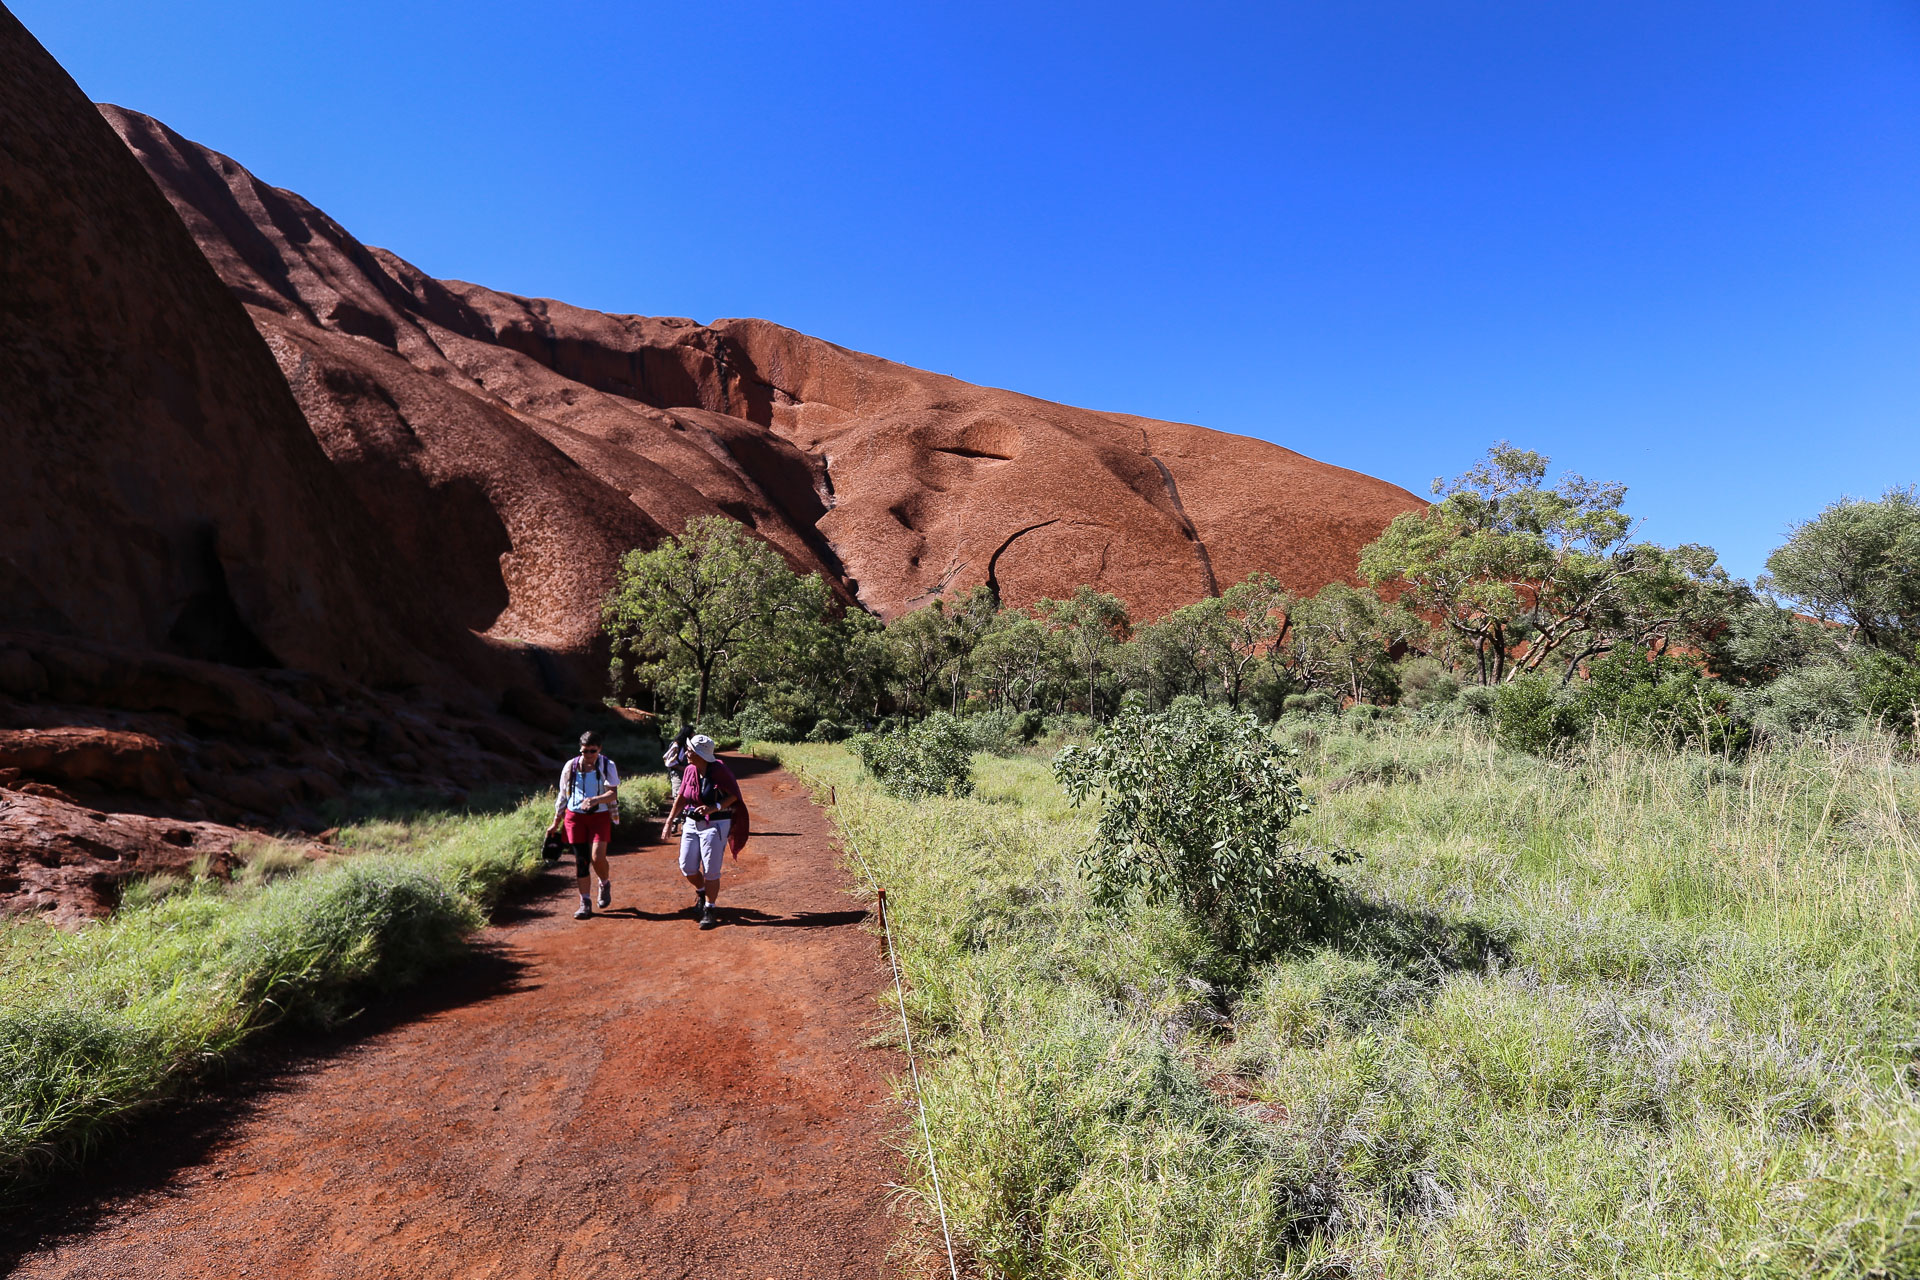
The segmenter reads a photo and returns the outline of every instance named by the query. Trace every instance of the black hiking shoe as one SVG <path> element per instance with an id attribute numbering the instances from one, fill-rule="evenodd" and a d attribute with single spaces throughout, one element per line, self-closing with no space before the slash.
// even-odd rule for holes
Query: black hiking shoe
<path id="1" fill-rule="evenodd" d="M 704 904 L 702 910 L 699 927 L 703 930 L 713 929 L 718 924 L 716 909 L 710 904 Z"/>
<path id="2" fill-rule="evenodd" d="M 704 914 L 707 909 L 707 898 L 704 890 L 697 890 L 695 909 L 697 915 Z"/>
<path id="3" fill-rule="evenodd" d="M 576 911 L 573 918 L 577 920 L 584 920 L 589 918 L 593 915 L 593 911 L 591 907 L 583 903 Z"/>

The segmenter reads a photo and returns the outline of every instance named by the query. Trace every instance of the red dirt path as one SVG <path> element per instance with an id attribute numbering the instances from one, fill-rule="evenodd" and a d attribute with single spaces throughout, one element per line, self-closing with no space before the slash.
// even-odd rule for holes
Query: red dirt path
<path id="1" fill-rule="evenodd" d="M 743 861 L 728 870 L 721 928 L 700 933 L 665 844 L 616 853 L 614 911 L 576 924 L 570 864 L 517 921 L 488 931 L 489 964 L 512 979 L 293 1067 L 205 1148 L 141 1189 L 86 1209 L 87 1226 L 25 1255 L 16 1274 L 25 1277 L 665 1277 L 872 1277 L 890 1275 L 887 1186 L 898 1174 L 885 1138 L 899 1118 L 885 1082 L 890 1055 L 868 1046 L 884 971 L 859 903 L 845 895 L 826 820 L 791 776 L 740 761 L 756 831 Z"/>

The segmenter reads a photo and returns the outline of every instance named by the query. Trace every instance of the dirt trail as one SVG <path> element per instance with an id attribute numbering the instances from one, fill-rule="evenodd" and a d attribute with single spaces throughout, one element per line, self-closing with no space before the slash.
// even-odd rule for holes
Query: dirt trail
<path id="1" fill-rule="evenodd" d="M 186 1141 L 160 1174 L 80 1209 L 85 1226 L 19 1257 L 20 1277 L 622 1277 L 871 1277 L 888 1275 L 887 1185 L 898 1173 L 885 1139 L 898 1117 L 885 1082 L 890 1055 L 868 1047 L 883 968 L 859 904 L 844 893 L 827 822 L 790 775 L 739 762 L 756 829 L 745 858 L 727 874 L 721 927 L 700 933 L 666 844 L 616 853 L 614 911 L 576 924 L 570 865 L 517 920 L 490 930 L 477 972 L 450 976 L 435 1007 L 291 1068 L 243 1102 L 226 1103 L 228 1117 L 198 1152 Z"/>

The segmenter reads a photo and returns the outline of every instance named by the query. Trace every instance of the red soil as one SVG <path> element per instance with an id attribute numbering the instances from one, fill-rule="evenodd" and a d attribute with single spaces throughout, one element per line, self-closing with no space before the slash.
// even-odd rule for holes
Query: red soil
<path id="1" fill-rule="evenodd" d="M 489 931 L 490 964 L 511 976 L 466 998 L 457 974 L 444 1007 L 299 1065 L 245 1105 L 228 1104 L 225 1127 L 207 1143 L 180 1142 L 173 1166 L 144 1174 L 145 1187 L 70 1206 L 26 1248 L 15 1274 L 24 1277 L 476 1277 L 868 1277 L 889 1275 L 888 1185 L 899 1175 L 886 1139 L 901 1121 L 884 1079 L 894 1060 L 866 1044 L 882 1011 L 872 1000 L 886 974 L 860 905 L 844 893 L 827 822 L 792 777 L 740 762 L 757 834 L 726 880 L 723 927 L 700 933 L 665 844 L 615 855 L 615 910 L 576 924 L 570 865 L 522 920 Z"/>

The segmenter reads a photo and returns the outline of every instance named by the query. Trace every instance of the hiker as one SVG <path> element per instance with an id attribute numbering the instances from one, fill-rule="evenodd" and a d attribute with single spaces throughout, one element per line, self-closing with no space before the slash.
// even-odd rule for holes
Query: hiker
<path id="1" fill-rule="evenodd" d="M 677 732 L 669 744 L 663 757 L 663 764 L 671 780 L 676 781 L 680 779 L 687 765 L 689 752 L 688 745 L 690 730 L 683 725 Z"/>
<path id="2" fill-rule="evenodd" d="M 548 830 L 549 837 L 565 827 L 565 840 L 571 846 L 575 857 L 580 905 L 574 919 L 589 919 L 593 913 L 588 869 L 599 876 L 598 906 L 604 910 L 611 906 L 611 880 L 607 854 L 618 813 L 617 789 L 620 781 L 616 764 L 602 752 L 599 735 L 589 730 L 580 735 L 580 752 L 562 768 L 554 819 Z"/>
<path id="3" fill-rule="evenodd" d="M 676 816 L 685 815 L 678 862 L 684 877 L 695 892 L 701 930 L 714 928 L 725 855 L 731 850 L 737 855 L 748 839 L 748 812 L 737 780 L 728 765 L 718 759 L 713 738 L 700 733 L 689 740 L 686 766 L 662 830 L 662 840 L 669 839 Z"/>

